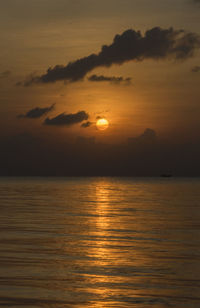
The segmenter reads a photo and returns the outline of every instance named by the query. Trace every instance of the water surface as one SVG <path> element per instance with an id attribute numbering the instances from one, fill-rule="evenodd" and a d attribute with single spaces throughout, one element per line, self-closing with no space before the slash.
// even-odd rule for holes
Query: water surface
<path id="1" fill-rule="evenodd" d="M 99 178 L 0 178 L 0 204 L 1 222 L 0 229 L 1 233 L 0 242 L 1 251 L 0 256 L 0 305 L 4 307 L 89 307 L 93 308 L 110 307 L 135 307 L 139 308 L 152 307 L 160 308 L 164 307 L 189 308 L 200 308 L 200 179 L 171 179 Z"/>

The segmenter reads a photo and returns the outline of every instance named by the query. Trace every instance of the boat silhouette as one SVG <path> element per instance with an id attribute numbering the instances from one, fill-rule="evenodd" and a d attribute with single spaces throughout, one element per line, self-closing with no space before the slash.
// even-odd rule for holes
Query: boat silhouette
<path id="1" fill-rule="evenodd" d="M 161 174 L 160 177 L 164 177 L 167 178 L 172 177 L 172 174 Z"/>

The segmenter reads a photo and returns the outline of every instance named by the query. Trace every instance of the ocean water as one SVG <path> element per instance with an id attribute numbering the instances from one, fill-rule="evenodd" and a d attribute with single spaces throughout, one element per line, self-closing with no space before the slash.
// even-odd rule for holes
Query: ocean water
<path id="1" fill-rule="evenodd" d="M 0 212 L 1 216 L 0 233 L 0 306 L 5 307 L 81 307 L 101 308 L 106 307 L 135 307 L 139 308 L 152 307 L 200 308 L 200 179 L 150 178 L 7 178 L 0 178 Z"/>

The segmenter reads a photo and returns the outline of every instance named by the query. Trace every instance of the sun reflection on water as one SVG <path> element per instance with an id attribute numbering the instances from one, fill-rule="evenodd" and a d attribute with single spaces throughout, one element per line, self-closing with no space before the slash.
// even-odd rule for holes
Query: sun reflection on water
<path id="1" fill-rule="evenodd" d="M 94 261 L 94 266 L 96 270 L 92 275 L 90 275 L 91 282 L 93 285 L 92 290 L 96 295 L 99 300 L 92 304 L 91 307 L 100 308 L 105 307 L 105 300 L 110 296 L 111 290 L 107 285 L 111 283 L 112 277 L 108 273 L 108 269 L 112 267 L 112 262 L 115 257 L 112 250 L 109 239 L 109 231 L 112 217 L 110 213 L 110 198 L 111 200 L 110 191 L 110 184 L 104 181 L 100 181 L 102 182 L 98 182 L 95 188 L 96 201 L 96 205 L 95 212 L 96 212 L 95 219 L 95 235 L 96 239 L 94 244 L 94 248 L 90 250 L 91 255 L 93 255 Z"/>
<path id="2" fill-rule="evenodd" d="M 107 186 L 105 182 L 100 182 L 96 187 L 96 222 L 95 220 L 96 226 L 97 236 L 95 253 L 95 257 L 98 263 L 98 266 L 104 266 L 109 263 L 107 262 L 110 260 L 111 254 L 110 250 L 108 247 L 108 231 L 110 223 L 109 210 L 109 201 L 110 193 L 108 189 L 108 184 Z"/>

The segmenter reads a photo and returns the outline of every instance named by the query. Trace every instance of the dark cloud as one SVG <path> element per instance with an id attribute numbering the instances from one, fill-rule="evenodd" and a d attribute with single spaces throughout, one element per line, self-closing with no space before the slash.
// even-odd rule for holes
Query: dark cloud
<path id="1" fill-rule="evenodd" d="M 24 85 L 30 85 L 34 83 L 49 83 L 62 80 L 70 82 L 75 82 L 84 78 L 87 73 L 98 67 L 104 66 L 109 67 L 114 64 L 122 64 L 129 61 L 142 61 L 146 59 L 151 59 L 155 60 L 164 59 L 179 59 L 183 60 L 192 56 L 195 50 L 200 47 L 200 38 L 196 33 L 186 32 L 183 30 L 174 30 L 173 28 L 163 29 L 158 26 L 147 31 L 143 36 L 140 31 L 136 31 L 131 29 L 127 30 L 120 35 L 116 35 L 111 45 L 104 45 L 98 54 L 92 54 L 88 56 L 69 63 L 65 66 L 61 65 L 57 65 L 53 68 L 49 68 L 45 74 L 40 76 L 33 76 L 24 82 Z"/>
<path id="2" fill-rule="evenodd" d="M 147 144 L 151 144 L 155 142 L 156 142 L 157 138 L 156 132 L 152 129 L 148 128 L 146 128 L 144 132 L 140 136 L 132 138 L 130 138 L 128 139 L 128 143 L 133 145 L 134 144 L 141 144 L 145 145 Z"/>
<path id="3" fill-rule="evenodd" d="M 195 66 L 192 68 L 192 72 L 194 72 L 195 73 L 200 71 L 200 66 Z"/>
<path id="4" fill-rule="evenodd" d="M 88 77 L 89 82 L 90 81 L 95 82 L 109 82 L 118 84 L 123 82 L 128 83 L 132 82 L 130 77 L 126 78 L 120 76 L 120 77 L 111 76 L 111 77 L 106 76 L 102 75 L 98 75 L 95 74 Z"/>
<path id="5" fill-rule="evenodd" d="M 54 104 L 50 106 L 45 108 L 35 107 L 37 108 L 32 109 L 25 114 L 23 116 L 23 114 L 18 116 L 18 118 L 29 118 L 33 119 L 38 118 L 51 111 L 54 109 L 55 104 Z"/>
<path id="6" fill-rule="evenodd" d="M 11 75 L 11 71 L 7 70 L 0 73 L 0 79 L 6 78 L 10 76 Z"/>
<path id="7" fill-rule="evenodd" d="M 102 119 L 106 119 L 106 116 L 102 115 L 100 115 L 96 117 L 96 120 Z"/>
<path id="8" fill-rule="evenodd" d="M 44 124 L 47 125 L 62 126 L 67 125 L 65 126 L 70 126 L 75 124 L 80 123 L 83 121 L 88 120 L 89 116 L 85 111 L 80 111 L 74 114 L 68 114 L 62 113 L 55 117 L 50 119 L 48 118 L 45 119 Z"/>
<path id="9" fill-rule="evenodd" d="M 154 130 L 150 128 L 146 128 L 142 135 L 138 137 L 141 139 L 145 140 L 149 140 L 153 141 L 156 140 L 157 137 L 156 134 L 155 130 Z"/>
<path id="10" fill-rule="evenodd" d="M 90 127 L 92 124 L 92 122 L 88 121 L 83 123 L 82 122 L 81 127 L 86 128 Z"/>

